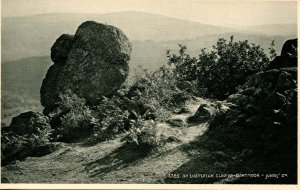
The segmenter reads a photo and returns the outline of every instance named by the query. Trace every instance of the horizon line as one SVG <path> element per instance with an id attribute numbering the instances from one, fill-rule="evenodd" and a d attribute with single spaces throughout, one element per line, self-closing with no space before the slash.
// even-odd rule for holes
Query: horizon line
<path id="1" fill-rule="evenodd" d="M 94 12 L 56 12 L 40 13 L 24 15 L 16 16 L 5 16 L 1 15 L 1 18 L 16 18 L 29 17 L 46 15 L 63 14 L 77 14 L 96 15 L 114 14 L 119 13 L 136 13 L 153 15 L 165 17 L 169 18 L 182 20 L 185 21 L 192 22 L 214 26 L 232 27 L 239 27 L 256 26 L 275 25 L 290 24 L 294 24 L 298 25 L 298 22 L 287 22 L 277 23 L 259 24 L 250 25 L 232 24 L 226 24 L 222 25 L 218 24 L 205 23 L 194 20 L 189 20 L 182 18 L 169 16 L 156 13 L 146 12 L 138 11 L 132 10 L 134 11 L 125 11 L 107 12 L 100 13 Z"/>

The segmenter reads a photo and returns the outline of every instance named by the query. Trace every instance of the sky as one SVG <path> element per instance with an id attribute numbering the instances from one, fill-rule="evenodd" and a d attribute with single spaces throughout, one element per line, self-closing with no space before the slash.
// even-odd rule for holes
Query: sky
<path id="1" fill-rule="evenodd" d="M 135 11 L 152 13 L 199 22 L 204 24 L 223 25 L 260 25 L 267 24 L 290 23 L 297 23 L 297 1 L 214 1 L 192 0 L 1 0 L 1 13 L 3 17 L 12 16 L 22 16 L 38 14 L 58 12 L 85 13 L 106 13 L 126 11 Z"/>

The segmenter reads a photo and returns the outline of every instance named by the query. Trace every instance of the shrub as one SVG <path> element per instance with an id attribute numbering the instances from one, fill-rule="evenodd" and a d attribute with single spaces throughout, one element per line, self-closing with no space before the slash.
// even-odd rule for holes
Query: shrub
<path id="1" fill-rule="evenodd" d="M 219 39 L 217 43 L 209 53 L 202 49 L 199 58 L 191 57 L 186 53 L 186 46 L 180 45 L 179 55 L 170 55 L 169 51 L 166 53 L 169 60 L 169 64 L 175 66 L 176 78 L 183 81 L 191 81 L 197 83 L 199 89 L 206 89 L 205 96 L 215 98 L 222 100 L 235 92 L 237 87 L 241 86 L 246 81 L 247 77 L 263 69 L 269 60 L 261 47 L 254 44 L 250 44 L 247 40 L 243 41 L 233 42 L 233 35 L 228 42 L 224 39 Z M 271 56 L 275 55 L 271 48 Z"/>
<path id="2" fill-rule="evenodd" d="M 95 134 L 91 139 L 93 141 L 102 141 L 114 137 L 119 134 L 140 128 L 140 125 L 151 120 L 158 121 L 164 121 L 174 109 L 182 106 L 186 100 L 192 97 L 188 91 L 177 88 L 176 81 L 172 69 L 165 66 L 152 73 L 150 73 L 146 70 L 136 74 L 128 86 L 124 86 L 112 97 L 100 97 L 101 101 L 95 110 L 97 121 L 97 123 L 94 130 Z"/>
<path id="3" fill-rule="evenodd" d="M 136 127 L 129 130 L 126 135 L 122 140 L 129 144 L 132 144 L 137 146 L 143 148 L 151 149 L 156 148 L 162 145 L 164 141 L 164 138 L 158 134 L 158 131 L 153 120 L 149 121 L 139 121 L 136 123 Z"/>
<path id="4" fill-rule="evenodd" d="M 161 107 L 165 109 L 170 110 L 183 105 L 187 99 L 191 98 L 190 95 L 191 93 L 188 91 L 191 89 L 178 88 L 178 82 L 176 79 L 176 74 L 173 69 L 163 66 L 158 70 L 152 73 L 145 72 L 141 74 L 136 78 L 134 83 L 130 89 L 129 94 L 133 91 L 140 91 L 140 97 L 145 104 L 153 104 L 154 107 Z"/>
<path id="5" fill-rule="evenodd" d="M 89 107 L 86 104 L 85 99 L 79 97 L 75 94 L 70 91 L 66 91 L 65 93 L 59 95 L 58 107 L 52 112 L 49 115 L 51 119 L 51 123 L 55 131 L 54 135 L 54 139 L 58 140 L 67 141 L 72 141 L 85 136 L 91 133 L 96 120 L 93 116 L 93 114 Z"/>

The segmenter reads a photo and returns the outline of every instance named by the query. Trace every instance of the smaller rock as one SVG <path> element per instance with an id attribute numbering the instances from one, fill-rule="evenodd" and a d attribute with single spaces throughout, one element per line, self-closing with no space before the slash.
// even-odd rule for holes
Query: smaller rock
<path id="1" fill-rule="evenodd" d="M 180 142 L 182 141 L 175 136 L 169 136 L 166 141 L 168 143 L 176 142 Z"/>
<path id="2" fill-rule="evenodd" d="M 201 104 L 198 109 L 196 113 L 192 116 L 188 118 L 187 122 L 190 123 L 205 122 L 209 120 L 212 115 L 212 110 L 209 109 L 207 105 L 208 104 Z"/>
<path id="3" fill-rule="evenodd" d="M 175 113 L 180 114 L 190 113 L 191 112 L 189 108 L 187 107 L 183 107 L 177 112 Z"/>
<path id="4" fill-rule="evenodd" d="M 48 117 L 47 117 L 42 114 L 38 112 L 28 111 L 30 112 L 21 113 L 20 115 L 13 118 L 10 126 L 16 134 L 21 135 L 30 134 L 34 134 L 38 133 L 42 130 L 50 130 L 50 126 Z"/>
<path id="5" fill-rule="evenodd" d="M 125 96 L 125 92 L 123 90 L 119 90 L 114 94 L 117 96 L 123 98 Z"/>
<path id="6" fill-rule="evenodd" d="M 233 94 L 229 96 L 227 100 L 227 102 L 229 102 L 239 105 L 246 105 L 248 101 L 248 96 L 241 94 Z"/>
<path id="7" fill-rule="evenodd" d="M 266 69 L 267 70 L 283 68 L 288 67 L 297 67 L 297 59 L 298 61 L 297 57 L 281 56 L 276 56 L 278 57 L 274 57 L 276 58 L 270 62 Z"/>
<path id="8" fill-rule="evenodd" d="M 184 127 L 185 125 L 184 121 L 182 119 L 178 118 L 175 118 L 173 119 L 166 120 L 168 121 L 166 122 L 173 126 L 178 127 Z"/>
<path id="9" fill-rule="evenodd" d="M 292 40 L 287 40 L 284 44 L 282 48 L 281 55 L 282 56 L 292 56 L 297 57 L 297 39 L 290 39 Z"/>

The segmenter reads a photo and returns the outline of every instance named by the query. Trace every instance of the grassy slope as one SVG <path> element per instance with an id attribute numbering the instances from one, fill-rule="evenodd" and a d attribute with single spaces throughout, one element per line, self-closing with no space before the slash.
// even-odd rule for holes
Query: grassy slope
<path id="1" fill-rule="evenodd" d="M 182 128 L 172 127 L 164 122 L 158 125 L 161 133 L 178 136 L 176 137 L 182 141 L 169 143 L 162 149 L 157 152 L 148 153 L 129 146 L 121 142 L 119 138 L 105 142 L 92 146 L 88 146 L 83 143 L 61 144 L 61 148 L 52 154 L 42 157 L 31 157 L 23 161 L 2 168 L 2 177 L 8 177 L 12 182 L 21 183 L 164 183 L 169 173 L 179 168 L 186 163 L 192 160 L 195 155 L 204 154 L 208 153 L 204 150 L 202 151 L 197 148 L 193 150 L 185 148 L 189 147 L 189 143 L 193 141 L 204 133 L 206 129 L 206 123 Z M 197 99 L 197 101 L 190 101 L 188 105 L 194 114 L 200 103 L 207 103 L 207 101 L 202 99 Z M 174 114 L 172 118 L 181 118 L 185 120 L 190 114 L 182 114 L 178 115 Z"/>

